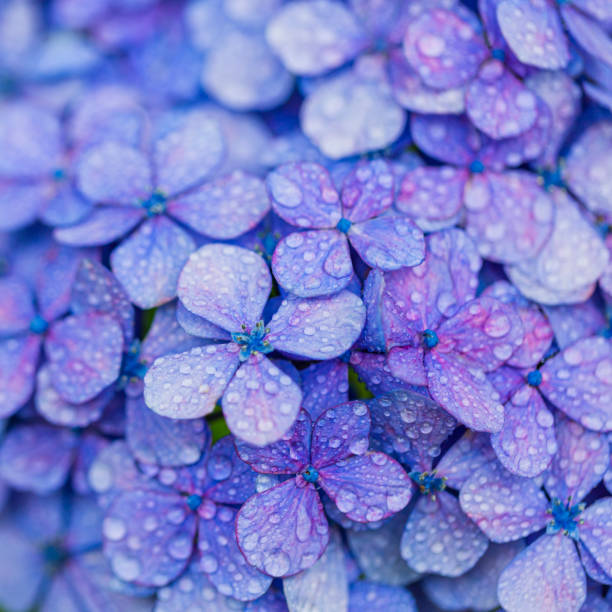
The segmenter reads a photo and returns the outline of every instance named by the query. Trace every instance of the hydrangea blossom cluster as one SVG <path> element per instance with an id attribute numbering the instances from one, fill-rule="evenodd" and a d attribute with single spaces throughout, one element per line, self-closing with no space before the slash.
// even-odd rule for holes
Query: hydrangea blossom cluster
<path id="1" fill-rule="evenodd" d="M 0 612 L 317 612 L 423 611 L 594 612 L 612 610 L 612 2 L 598 0 L 0 0 Z"/>

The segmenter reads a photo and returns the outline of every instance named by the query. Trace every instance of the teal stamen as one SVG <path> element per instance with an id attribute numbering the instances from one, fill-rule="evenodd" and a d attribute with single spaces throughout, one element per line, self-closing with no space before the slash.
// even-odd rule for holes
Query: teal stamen
<path id="1" fill-rule="evenodd" d="M 246 326 L 242 325 L 243 331 L 231 334 L 232 341 L 240 347 L 239 357 L 240 361 L 246 361 L 252 354 L 259 353 L 266 354 L 272 352 L 273 348 L 270 343 L 265 337 L 271 330 L 265 327 L 263 321 L 259 321 L 252 330 L 247 331 Z"/>

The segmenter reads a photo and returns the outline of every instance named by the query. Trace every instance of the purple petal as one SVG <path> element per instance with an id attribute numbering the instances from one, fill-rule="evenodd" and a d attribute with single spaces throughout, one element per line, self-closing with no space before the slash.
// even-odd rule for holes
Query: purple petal
<path id="1" fill-rule="evenodd" d="M 503 570 L 524 547 L 521 541 L 504 544 L 490 544 L 485 553 L 474 567 L 463 575 L 453 578 L 442 576 L 427 576 L 423 581 L 423 588 L 428 597 L 443 610 L 456 610 L 460 609 L 481 610 L 491 610 L 498 607 L 497 586 L 499 576 Z"/>
<path id="2" fill-rule="evenodd" d="M 572 146 L 566 159 L 566 164 L 563 169 L 563 178 L 572 190 L 589 209 L 596 213 L 603 214 L 608 216 L 612 215 L 612 207 L 609 200 L 610 178 L 609 174 L 612 161 L 610 150 L 612 143 L 612 123 L 605 121 L 599 121 L 585 131 Z"/>
<path id="3" fill-rule="evenodd" d="M 371 435 L 375 447 L 396 458 L 404 465 L 410 465 L 414 470 L 425 471 L 430 470 L 434 458 L 440 454 L 440 446 L 456 427 L 456 421 L 432 401 L 423 395 L 407 391 L 397 391 L 393 393 L 377 397 L 368 402 L 372 423 Z"/>
<path id="4" fill-rule="evenodd" d="M 404 128 L 406 119 L 404 110 L 393 99 L 386 71 L 386 61 L 384 57 L 368 55 L 363 57 L 351 68 L 322 80 L 306 99 L 301 110 L 301 126 L 303 131 L 319 148 L 323 154 L 332 159 L 337 159 L 376 150 L 383 149 L 395 141 L 401 134 Z"/>
<path id="5" fill-rule="evenodd" d="M 523 343 L 505 363 L 518 368 L 534 367 L 544 356 L 551 344 L 553 336 L 553 330 L 547 318 L 537 306 L 523 298 L 515 287 L 504 281 L 498 281 L 486 289 L 482 294 L 493 297 L 506 304 L 513 305 L 522 322 L 524 334 Z"/>
<path id="6" fill-rule="evenodd" d="M 552 119 L 552 127 L 549 132 L 544 151 L 538 158 L 538 164 L 548 167 L 554 167 L 558 158 L 558 154 L 568 132 L 580 111 L 581 91 L 578 85 L 563 71 L 538 71 L 526 79 L 525 83 L 550 108 Z"/>
<path id="7" fill-rule="evenodd" d="M 159 357 L 153 364 L 145 376 L 144 398 L 148 407 L 161 416 L 182 419 L 198 418 L 212 412 L 239 365 L 238 348 L 234 343 L 194 348 L 186 352 Z"/>
<path id="8" fill-rule="evenodd" d="M 368 45 L 368 37 L 362 26 L 351 11 L 341 4 L 327 0 L 320 0 L 314 3 L 301 1 L 286 6 L 278 12 L 270 22 L 266 31 L 266 37 L 269 44 L 288 70 L 297 75 L 317 76 L 339 67 L 354 57 Z"/>
<path id="9" fill-rule="evenodd" d="M 296 610 L 314 610 L 318 608 L 330 610 L 348 610 L 348 580 L 344 549 L 340 533 L 337 529 L 333 529 L 330 535 L 330 541 L 324 553 L 312 567 L 301 573 L 283 580 L 283 589 L 289 608 Z"/>
<path id="10" fill-rule="evenodd" d="M 363 222 L 387 210 L 392 205 L 395 190 L 393 169 L 387 161 L 379 159 L 368 161 L 361 161 L 356 164 L 342 182 L 341 196 L 343 215 L 353 223 Z"/>
<path id="11" fill-rule="evenodd" d="M 236 526 L 239 547 L 249 563 L 269 575 L 275 577 L 293 575 L 312 566 L 325 550 L 329 539 L 329 529 L 318 494 L 313 486 L 304 482 L 301 487 L 295 479 L 290 479 L 250 498 L 242 507 L 238 514 Z"/>
<path id="12" fill-rule="evenodd" d="M 10 231 L 17 230 L 35 221 L 39 214 L 47 198 L 47 194 L 46 185 L 41 182 L 36 182 L 32 184 L 23 184 L 0 180 L 0 230 L 5 231 Z M 15 206 L 15 202 L 19 202 L 19 206 Z"/>
<path id="13" fill-rule="evenodd" d="M 77 166 L 77 184 L 80 191 L 89 199 L 95 202 L 136 206 L 150 194 L 153 188 L 151 170 L 148 160 L 140 151 L 131 147 L 118 142 L 108 141 L 89 149 L 80 159 Z"/>
<path id="14" fill-rule="evenodd" d="M 417 113 L 430 113 L 434 114 L 459 113 L 463 112 L 465 107 L 464 98 L 464 88 L 445 89 L 441 90 L 431 88 L 424 84 L 419 75 L 408 63 L 402 50 L 398 48 L 392 48 L 389 53 L 388 67 L 390 83 L 395 100 L 403 107 Z"/>
<path id="15" fill-rule="evenodd" d="M 329 172 L 319 164 L 311 162 L 291 162 L 282 165 L 271 172 L 266 179 L 274 211 L 282 218 L 293 225 L 300 227 L 329 228 L 334 227 L 341 217 L 341 208 L 340 199 Z"/>
<path id="16" fill-rule="evenodd" d="M 374 609 L 383 610 L 392 610 L 395 612 L 417 612 L 417 606 L 411 593 L 404 588 L 372 582 L 362 581 L 357 581 L 350 586 L 349 612 L 361 612 Z"/>
<path id="17" fill-rule="evenodd" d="M 488 541 L 478 528 L 462 511 L 456 498 L 444 491 L 440 491 L 434 496 L 425 495 L 420 497 L 406 524 L 401 543 L 401 555 L 414 570 L 423 573 L 428 572 L 452 577 L 461 575 L 473 567 L 487 549 Z"/>
<path id="18" fill-rule="evenodd" d="M 559 450 L 554 456 L 551 468 L 544 485 L 551 497 L 556 497 L 563 501 L 571 498 L 573 504 L 580 502 L 601 480 L 610 463 L 609 445 L 605 435 L 586 430 L 577 423 L 566 418 L 562 414 L 558 414 L 556 420 L 556 434 Z"/>
<path id="19" fill-rule="evenodd" d="M 335 359 L 313 364 L 302 371 L 303 382 L 302 387 L 303 393 L 302 406 L 314 421 L 328 408 L 347 402 L 349 386 L 348 377 L 348 365 L 339 359 Z"/>
<path id="20" fill-rule="evenodd" d="M 0 293 L 2 296 L 2 302 L 0 302 L 0 336 L 11 335 L 27 330 L 31 321 L 35 315 L 32 292 L 26 283 L 17 277 L 5 277 L 0 279 Z"/>
<path id="21" fill-rule="evenodd" d="M 612 522 L 611 518 L 612 502 L 612 498 L 608 497 L 597 501 L 587 508 L 581 516 L 584 522 L 580 525 L 579 530 L 581 540 L 602 570 L 607 574 L 608 579 L 612 578 L 612 558 L 610 552 L 612 548 Z"/>
<path id="22" fill-rule="evenodd" d="M 176 297 L 177 285 L 181 271 L 189 256 L 196 248 L 195 243 L 189 235 L 170 220 L 160 216 L 144 223 L 128 238 L 117 247 L 111 255 L 111 265 L 114 273 L 134 304 L 144 309 L 156 307 Z"/>
<path id="23" fill-rule="evenodd" d="M 121 493 L 115 499 L 108 509 L 102 525 L 104 540 L 104 551 L 116 576 L 122 580 L 145 586 L 164 586 L 183 572 L 192 553 L 196 527 L 195 515 L 190 511 L 184 499 L 176 493 L 139 489 Z M 135 548 L 129 544 L 138 541 L 140 546 Z"/>
<path id="24" fill-rule="evenodd" d="M 565 25 L 569 32 L 579 45 L 591 55 L 610 65 L 612 61 L 612 42 L 604 26 L 570 5 L 561 7 L 561 13 L 564 19 Z"/>
<path id="25" fill-rule="evenodd" d="M 512 473 L 526 477 L 535 477 L 546 469 L 557 452 L 558 447 L 555 437 L 554 420 L 544 401 L 536 389 L 525 385 L 516 392 L 505 406 L 503 427 L 500 432 L 491 435 L 491 443 L 500 462 Z"/>
<path id="26" fill-rule="evenodd" d="M 481 66 L 477 77 L 468 87 L 466 97 L 467 114 L 476 127 L 492 138 L 497 139 L 515 136 L 529 129 L 537 119 L 537 101 L 535 95 L 508 71 L 501 62 L 495 59 L 490 59 Z"/>
<path id="27" fill-rule="evenodd" d="M 311 456 L 313 464 L 316 468 L 329 466 L 352 455 L 363 455 L 369 448 L 370 417 L 366 404 L 360 401 L 353 401 L 330 408 L 321 414 L 313 426 Z"/>
<path id="28" fill-rule="evenodd" d="M 523 343 L 523 325 L 513 305 L 506 304 L 496 299 L 486 296 L 482 296 L 467 303 L 451 318 L 442 323 L 438 330 L 439 343 L 434 349 L 437 355 L 445 353 L 447 357 L 459 355 L 468 362 L 488 372 L 500 367 Z"/>
<path id="29" fill-rule="evenodd" d="M 504 412 L 503 407 L 499 400 L 499 395 L 480 368 L 476 367 L 470 362 L 457 355 L 443 354 L 437 351 L 429 351 L 425 357 L 425 365 L 427 372 L 428 387 L 433 399 L 461 423 L 474 430 L 479 431 L 499 432 L 503 424 Z"/>
<path id="30" fill-rule="evenodd" d="M 86 218 L 75 225 L 58 228 L 54 231 L 54 237 L 61 243 L 75 246 L 106 245 L 125 235 L 141 221 L 145 215 L 144 210 L 139 208 L 108 206 L 94 208 Z"/>
<path id="31" fill-rule="evenodd" d="M 30 491 L 43 495 L 60 488 L 65 482 L 73 460 L 77 439 L 76 435 L 67 429 L 62 429 L 40 424 L 20 425 L 14 427 L 4 436 L 0 450 L 0 475 L 9 485 L 18 490 Z"/>
<path id="32" fill-rule="evenodd" d="M 381 452 L 369 452 L 364 455 L 352 456 L 346 459 L 319 469 L 318 483 L 334 502 L 340 511 L 353 521 L 366 522 L 378 521 L 402 510 L 408 503 L 412 495 L 412 488 L 409 476 L 397 462 Z"/>
<path id="33" fill-rule="evenodd" d="M 258 354 L 250 357 L 238 370 L 229 384 L 223 396 L 222 403 L 225 418 L 230 431 L 250 444 L 261 446 L 277 441 L 284 435 L 295 421 L 300 407 L 301 397 L 301 390 L 292 380 L 262 354 Z"/>
<path id="34" fill-rule="evenodd" d="M 0 535 L 3 545 L 0 551 L 0 604 L 7 609 L 19 611 L 32 609 L 36 602 L 36 598 L 45 575 L 45 560 L 36 542 L 31 539 L 27 533 L 22 533 L 7 516 L 0 524 Z"/>
<path id="35" fill-rule="evenodd" d="M 203 247 L 191 255 L 180 276 L 178 286 L 178 296 L 185 307 L 193 313 L 199 315 L 218 326 L 230 332 L 238 332 L 243 324 L 249 329 L 258 322 L 271 290 L 272 280 L 267 266 L 262 258 L 251 251 L 236 246 L 211 244 Z"/>
<path id="36" fill-rule="evenodd" d="M 155 139 L 153 145 L 153 157 L 156 173 L 157 189 L 169 196 L 179 193 L 203 181 L 221 161 L 224 150 L 223 136 L 219 123 L 204 111 L 192 111 L 184 114 L 176 113 L 163 116 L 156 126 Z"/>
<path id="37" fill-rule="evenodd" d="M 217 612 L 233 612 L 242 609 L 242 604 L 234 599 L 223 596 L 211 582 L 207 575 L 200 570 L 197 556 L 189 565 L 186 571 L 180 578 L 170 585 L 158 590 L 156 603 L 154 608 L 155 612 L 180 612 L 188 610 L 204 610 L 208 608 Z"/>
<path id="38" fill-rule="evenodd" d="M 497 13 L 497 20 L 502 33 L 506 41 L 521 62 L 529 65 L 548 70 L 553 70 L 565 67 L 570 59 L 568 45 L 556 7 L 545 3 L 539 4 L 517 0 L 504 0 L 498 4 Z M 527 23 L 531 24 L 529 29 L 522 26 Z"/>
<path id="39" fill-rule="evenodd" d="M 177 302 L 176 307 L 176 320 L 180 326 L 180 328 L 190 335 L 207 340 L 217 340 L 228 341 L 232 338 L 229 333 L 197 315 L 192 313 L 183 306 L 182 302 Z"/>
<path id="40" fill-rule="evenodd" d="M 350 548 L 366 578 L 389 585 L 402 585 L 413 582 L 419 578 L 418 574 L 408 566 L 400 554 L 398 543 L 401 539 L 406 521 L 406 512 L 401 512 L 391 518 L 380 526 L 376 527 L 372 524 L 368 524 L 366 529 L 357 530 L 353 529 L 347 529 L 346 534 Z"/>
<path id="41" fill-rule="evenodd" d="M 270 323 L 271 332 L 267 337 L 273 347 L 277 350 L 292 354 L 299 358 L 326 360 L 341 355 L 352 346 L 359 336 L 365 322 L 365 308 L 362 301 L 350 291 L 343 291 L 332 296 L 320 298 L 302 299 L 291 297 L 283 300 L 280 307 L 273 317 Z"/>
<path id="42" fill-rule="evenodd" d="M 493 372 L 487 373 L 487 377 L 500 395 L 500 401 L 504 404 L 509 401 L 510 397 L 520 388 L 525 384 L 525 378 L 521 371 L 515 368 L 504 365 Z"/>
<path id="43" fill-rule="evenodd" d="M 592 299 L 580 304 L 570 305 L 562 305 L 551 307 L 546 307 L 544 310 L 554 332 L 555 339 L 560 348 L 564 349 L 578 340 L 592 336 L 606 327 L 607 323 L 603 312 L 597 303 Z"/>
<path id="44" fill-rule="evenodd" d="M 45 198 L 47 201 L 45 207 L 40 213 L 40 218 L 45 224 L 55 226 L 66 226 L 82 220 L 91 212 L 93 208 L 92 204 L 77 193 L 71 182 L 56 184 L 51 179 L 43 186 L 48 190 Z"/>
<path id="45" fill-rule="evenodd" d="M 158 415 L 146 406 L 142 397 L 126 399 L 126 439 L 136 459 L 142 462 L 166 466 L 175 466 L 191 464 L 199 460 L 203 451 L 210 443 L 211 435 L 208 426 L 203 419 L 183 420 L 176 420 Z"/>
<path id="46" fill-rule="evenodd" d="M 115 392 L 114 388 L 107 388 L 92 399 L 83 403 L 71 403 L 62 398 L 53 385 L 53 379 L 48 365 L 44 365 L 38 372 L 37 379 L 37 388 L 35 398 L 36 409 L 46 420 L 54 424 L 72 427 L 85 427 L 98 420 Z"/>
<path id="47" fill-rule="evenodd" d="M 268 474 L 295 474 L 306 468 L 310 461 L 310 441 L 312 425 L 311 419 L 305 411 L 301 410 L 294 423 L 280 440 L 261 447 L 255 446 L 240 439 L 235 440 L 236 449 L 240 458 L 258 472 Z"/>
<path id="48" fill-rule="evenodd" d="M 178 302 L 168 304 L 156 309 L 152 325 L 141 345 L 141 356 L 146 363 L 150 364 L 158 357 L 163 356 L 169 353 L 182 352 L 201 344 L 200 340 L 185 332 L 182 326 L 178 315 L 179 308 L 184 309 Z M 229 339 L 223 330 L 219 330 L 221 336 L 219 339 Z M 196 317 L 201 321 L 203 321 L 200 317 Z M 213 324 L 207 324 L 212 328 Z"/>
<path id="49" fill-rule="evenodd" d="M 591 337 L 579 341 L 568 347 L 545 363 L 541 369 L 543 379 L 540 388 L 542 392 L 550 402 L 571 418 L 579 422 L 588 429 L 599 431 L 608 431 L 612 429 L 612 344 L 609 340 L 599 337 Z"/>
<path id="50" fill-rule="evenodd" d="M 412 386 L 393 376 L 387 362 L 385 355 L 354 351 L 351 353 L 350 364 L 371 393 L 376 396 L 394 391 L 400 389 L 415 390 Z"/>
<path id="51" fill-rule="evenodd" d="M 347 240 L 343 234 L 333 228 L 332 230 L 316 230 L 291 233 L 280 241 L 277 245 L 272 258 L 272 270 L 279 284 L 287 291 L 301 297 L 313 297 L 337 293 L 348 285 L 353 274 L 353 268 Z"/>
<path id="52" fill-rule="evenodd" d="M 239 169 L 232 173 L 221 177 L 205 184 L 197 190 L 168 203 L 168 213 L 203 235 L 220 240 L 233 239 L 254 228 L 266 215 L 270 209 L 270 203 L 264 182 L 256 176 L 249 175 Z"/>
<path id="53" fill-rule="evenodd" d="M 515 171 L 501 174 L 489 172 L 479 177 L 473 177 L 466 185 L 464 202 L 467 212 L 467 232 L 479 246 L 481 256 L 496 262 L 511 264 L 533 257 L 537 254 L 550 236 L 554 222 L 554 210 L 553 201 L 542 188 L 535 176 L 525 172 Z"/>
<path id="54" fill-rule="evenodd" d="M 478 433 L 468 430 L 445 452 L 436 467 L 438 474 L 444 477 L 448 486 L 460 490 L 467 479 L 478 469 L 496 458 L 490 444 L 490 436 L 482 433 Z"/>
<path id="55" fill-rule="evenodd" d="M 83 258 L 97 258 L 97 253 L 89 249 L 75 249 L 59 245 L 54 245 L 44 252 L 43 266 L 39 269 L 35 288 L 39 312 L 46 321 L 50 322 L 66 312 L 69 308 L 73 283 Z"/>
<path id="56" fill-rule="evenodd" d="M 92 399 L 108 386 L 117 380 L 121 366 L 123 346 L 123 336 L 119 324 L 109 315 L 92 312 L 68 317 L 54 324 L 50 329 L 45 341 L 45 349 L 49 362 L 49 369 L 52 379 L 52 383 L 63 399 L 73 403 L 81 403 Z"/>
<path id="57" fill-rule="evenodd" d="M 199 519 L 198 540 L 198 548 L 200 555 L 198 566 L 200 570 L 207 574 L 210 580 L 223 595 L 243 601 L 250 601 L 262 595 L 270 586 L 272 579 L 247 563 L 237 544 L 235 526 L 236 510 L 226 506 L 219 506 L 214 518 L 209 520 Z"/>
<path id="58" fill-rule="evenodd" d="M 415 348 L 411 347 L 394 347 L 388 352 L 387 364 L 393 376 L 400 380 L 412 385 L 421 386 L 426 386 L 427 382 L 427 375 L 424 363 L 424 351 L 422 347 Z"/>
<path id="59" fill-rule="evenodd" d="M 578 542 L 578 547 L 582 564 L 585 571 L 588 577 L 601 584 L 610 586 L 612 583 L 612 578 L 608 576 L 596 561 L 593 556 L 582 542 Z M 600 609 L 596 607 L 591 611 L 594 612 L 609 612 L 607 607 Z M 587 601 L 581 610 L 586 612 L 590 612 L 592 608 L 587 607 L 588 599 L 588 593 L 587 596 Z"/>
<path id="60" fill-rule="evenodd" d="M 426 85 L 438 89 L 447 89 L 463 85 L 476 76 L 480 65 L 488 57 L 488 50 L 480 35 L 472 29 L 471 25 L 449 10 L 435 9 L 424 13 L 409 24 L 403 42 L 404 52 L 408 61 L 417 72 Z"/>
<path id="61" fill-rule="evenodd" d="M 0 176 L 16 179 L 29 179 L 51 174 L 59 162 L 62 153 L 61 130 L 59 120 L 46 110 L 37 107 L 31 104 L 21 101 L 17 103 L 6 103 L 2 105 L 0 127 L 0 149 L 11 154 L 4 154 L 0 163 Z"/>
<path id="62" fill-rule="evenodd" d="M 90 495 L 93 491 L 88 480 L 88 474 L 94 462 L 102 451 L 109 446 L 110 441 L 106 438 L 94 431 L 90 431 L 82 435 L 77 451 L 71 474 L 71 483 L 74 490 L 81 495 Z M 90 522 L 83 528 L 91 534 L 92 528 Z M 97 529 L 96 531 L 96 538 L 98 538 Z"/>
<path id="63" fill-rule="evenodd" d="M 123 288 L 106 268 L 97 262 L 89 259 L 83 259 L 73 285 L 72 292 L 71 309 L 74 314 L 96 311 L 111 314 L 121 323 L 126 345 L 131 342 L 134 332 L 134 311 L 128 297 Z"/>
<path id="64" fill-rule="evenodd" d="M 250 466 L 242 460 L 236 452 L 235 441 L 232 436 L 226 436 L 217 441 L 209 453 L 206 467 L 207 475 L 207 480 L 204 486 L 206 498 L 221 504 L 241 504 L 256 492 L 256 482 L 257 476 Z"/>
<path id="65" fill-rule="evenodd" d="M 467 178 L 467 172 L 462 169 L 458 170 L 450 166 L 432 167 L 421 166 L 405 174 L 397 198 L 397 209 L 414 218 L 424 218 L 428 220 L 443 220 L 454 216 L 462 206 L 464 189 Z"/>
<path id="66" fill-rule="evenodd" d="M 574 544 L 570 538 L 559 534 L 552 536 L 544 535 L 521 552 L 501 574 L 498 586 L 498 597 L 503 608 L 509 612 L 519 612 L 531 608 L 541 610 L 560 611 L 566 609 L 579 610 L 586 596 L 586 580 Z"/>
<path id="67" fill-rule="evenodd" d="M 464 484 L 460 493 L 461 508 L 480 528 L 491 541 L 502 543 L 519 539 L 543 528 L 550 519 L 547 511 L 549 503 L 538 485 L 534 480 L 513 475 L 496 462 L 491 462 L 478 469 Z"/>
<path id="68" fill-rule="evenodd" d="M 481 137 L 465 116 L 454 116 L 414 115 L 411 120 L 411 132 L 417 146 L 426 154 L 445 163 L 463 167 L 468 166 L 476 157 L 481 144 Z"/>
<path id="69" fill-rule="evenodd" d="M 389 271 L 403 267 L 419 265 L 424 260 L 425 252 L 425 246 L 423 234 L 412 221 L 400 214 L 390 211 L 378 217 L 353 225 L 350 229 L 348 234 L 351 244 L 367 265 Z"/>

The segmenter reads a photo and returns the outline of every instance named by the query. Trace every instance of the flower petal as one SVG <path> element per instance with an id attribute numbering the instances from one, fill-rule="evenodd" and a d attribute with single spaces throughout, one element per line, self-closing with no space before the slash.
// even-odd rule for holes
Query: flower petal
<path id="1" fill-rule="evenodd" d="M 168 219 L 160 216 L 145 222 L 128 238 L 117 247 L 111 255 L 111 265 L 114 273 L 125 289 L 133 303 L 143 309 L 153 308 L 167 302 L 176 297 L 177 285 L 181 271 L 189 256 L 196 248 L 195 242 L 185 231 Z"/>
<path id="2" fill-rule="evenodd" d="M 379 521 L 400 511 L 408 504 L 412 495 L 412 488 L 409 476 L 397 462 L 383 453 L 377 452 L 369 452 L 363 455 L 357 455 L 320 468 L 318 483 L 334 502 L 340 511 L 352 520 L 359 522 Z"/>
<path id="3" fill-rule="evenodd" d="M 277 441 L 285 434 L 294 422 L 299 411 L 302 394 L 300 388 L 285 374 L 261 353 L 250 357 L 238 370 L 227 387 L 222 400 L 223 412 L 230 431 L 250 444 L 261 446 Z"/>
<path id="4" fill-rule="evenodd" d="M 350 588 L 349 608 L 349 612 L 361 612 L 364 610 L 376 609 L 381 610 L 392 610 L 395 612 L 417 612 L 417 607 L 414 598 L 410 592 L 402 587 L 393 586 L 360 580 L 353 583 Z"/>
<path id="5" fill-rule="evenodd" d="M 244 556 L 250 564 L 269 575 L 275 577 L 284 577 L 293 575 L 312 566 L 325 550 L 329 539 L 329 529 L 318 494 L 313 485 L 298 486 L 295 479 L 290 479 L 253 496 L 243 505 L 238 514 L 236 525 L 238 544 Z"/>
<path id="6" fill-rule="evenodd" d="M 353 268 L 347 238 L 336 229 L 331 230 L 316 230 L 292 233 L 280 240 L 275 249 L 272 260 L 272 271 L 279 284 L 288 292 L 301 297 L 313 297 L 332 294 L 344 289 L 349 283 L 353 274 Z"/>
<path id="7" fill-rule="evenodd" d="M 612 502 L 612 498 L 608 497 L 599 500 L 588 507 L 581 516 L 584 522 L 579 526 L 579 532 L 581 540 L 602 570 L 607 574 L 609 580 L 612 578 L 612 560 L 610 552 L 612 548 L 612 522 L 611 518 Z"/>
<path id="8" fill-rule="evenodd" d="M 302 407 L 314 421 L 328 408 L 347 402 L 349 386 L 348 377 L 348 365 L 339 359 L 332 359 L 313 364 L 302 371 L 302 388 L 303 392 Z"/>
<path id="9" fill-rule="evenodd" d="M 419 498 L 406 524 L 401 543 L 401 555 L 414 570 L 420 573 L 433 573 L 452 577 L 459 576 L 472 568 L 485 552 L 489 542 L 478 528 L 462 511 L 456 498 L 444 491 L 440 491 L 434 496 L 424 495 Z"/>
<path id="10" fill-rule="evenodd" d="M 50 328 L 45 341 L 45 351 L 49 361 L 49 369 L 53 385 L 63 398 L 72 403 L 81 403 L 92 399 L 106 387 L 116 381 L 120 372 L 124 344 L 121 328 L 115 319 L 110 315 L 93 312 L 68 317 L 56 323 Z"/>
<path id="11" fill-rule="evenodd" d="M 461 508 L 480 528 L 491 541 L 502 543 L 520 539 L 543 528 L 550 519 L 547 513 L 549 503 L 537 483 L 533 480 L 511 474 L 497 462 L 490 462 L 472 474 L 464 484 L 460 493 Z"/>
<path id="12" fill-rule="evenodd" d="M 196 529 L 196 516 L 189 509 L 184 499 L 178 493 L 139 489 L 120 493 L 114 500 L 108 509 L 102 525 L 102 531 L 104 539 L 104 551 L 116 576 L 122 580 L 145 586 L 164 586 L 183 572 L 191 556 Z M 129 545 L 136 541 L 141 544 L 138 548 Z"/>
<path id="13" fill-rule="evenodd" d="M 499 580 L 498 589 L 499 600 L 504 609 L 510 612 L 521 612 L 531 606 L 537 609 L 559 612 L 565 609 L 579 609 L 586 597 L 586 579 L 572 540 L 560 534 L 552 536 L 544 535 L 522 551 L 502 573 Z"/>
<path id="14" fill-rule="evenodd" d="M 29 325 L 35 314 L 33 303 L 33 296 L 31 291 L 27 284 L 19 278 L 15 276 L 7 276 L 0 279 L 0 293 L 2 296 L 2 301 L 0 304 L 0 336 L 11 335 L 28 330 Z"/>
<path id="15" fill-rule="evenodd" d="M 186 352 L 159 357 L 150 368 L 145 376 L 144 398 L 147 406 L 158 414 L 166 417 L 184 419 L 198 418 L 212 412 L 218 400 L 223 394 L 239 365 L 238 351 L 236 345 L 222 344 L 203 347 L 196 347 Z"/>
<path id="16" fill-rule="evenodd" d="M 201 248 L 190 256 L 180 275 L 178 285 L 178 297 L 187 309 L 231 333 L 240 331 L 243 324 L 250 330 L 260 319 L 272 286 L 271 276 L 263 258 L 249 250 L 230 245 L 210 244 Z"/>
<path id="17" fill-rule="evenodd" d="M 332 296 L 319 298 L 303 299 L 292 297 L 283 300 L 280 307 L 270 322 L 270 332 L 267 337 L 273 347 L 277 350 L 292 354 L 299 358 L 324 360 L 336 357 L 349 350 L 361 333 L 365 320 L 365 308 L 361 299 L 349 291 L 345 290 Z"/>

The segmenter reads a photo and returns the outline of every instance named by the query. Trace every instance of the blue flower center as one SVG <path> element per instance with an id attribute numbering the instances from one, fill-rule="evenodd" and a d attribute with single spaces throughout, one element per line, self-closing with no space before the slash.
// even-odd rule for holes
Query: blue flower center
<path id="1" fill-rule="evenodd" d="M 121 369 L 121 374 L 118 385 L 120 389 L 125 387 L 130 379 L 143 379 L 147 370 L 147 365 L 140 360 L 140 351 L 141 345 L 140 340 L 136 339 L 132 341 L 132 342 L 127 352 L 123 354 Z"/>
<path id="2" fill-rule="evenodd" d="M 167 199 L 163 193 L 159 191 L 154 191 L 150 197 L 146 200 L 141 201 L 141 205 L 146 211 L 149 217 L 162 214 L 166 211 L 166 207 Z"/>
<path id="3" fill-rule="evenodd" d="M 343 217 L 337 222 L 336 229 L 345 234 L 347 234 L 350 229 L 352 225 L 352 222 L 347 219 Z"/>
<path id="4" fill-rule="evenodd" d="M 536 387 L 540 385 L 542 381 L 542 373 L 538 370 L 531 370 L 527 375 L 527 384 L 533 387 Z"/>
<path id="5" fill-rule="evenodd" d="M 65 179 L 67 175 L 66 174 L 65 170 L 61 168 L 57 168 L 53 170 L 52 175 L 53 180 L 59 182 Z"/>
<path id="6" fill-rule="evenodd" d="M 309 483 L 315 483 L 319 476 L 318 470 L 312 466 L 308 466 L 302 473 L 302 477 Z"/>
<path id="7" fill-rule="evenodd" d="M 186 502 L 188 506 L 192 511 L 196 511 L 201 505 L 203 501 L 202 495 L 195 494 L 191 494 L 187 497 Z"/>
<path id="8" fill-rule="evenodd" d="M 421 493 L 424 494 L 431 494 L 437 491 L 443 491 L 446 487 L 446 483 L 445 485 L 446 478 L 437 476 L 435 470 L 431 472 L 423 472 L 413 471 L 409 473 L 410 478 L 418 485 Z"/>
<path id="9" fill-rule="evenodd" d="M 554 498 L 548 511 L 552 518 L 545 529 L 548 534 L 555 534 L 559 532 L 577 541 L 579 537 L 579 525 L 584 522 L 578 518 L 585 508 L 585 503 L 571 505 L 571 499 L 564 505 L 558 498 Z"/>
<path id="10" fill-rule="evenodd" d="M 493 48 L 491 52 L 491 56 L 496 59 L 502 62 L 504 62 L 506 57 L 506 54 L 504 49 L 500 48 Z"/>
<path id="11" fill-rule="evenodd" d="M 29 328 L 32 333 L 40 335 L 45 333 L 48 330 L 49 324 L 43 317 L 38 314 L 36 314 L 30 322 Z"/>
<path id="12" fill-rule="evenodd" d="M 564 187 L 565 185 L 562 176 L 561 169 L 558 164 L 554 169 L 543 169 L 538 172 L 543 182 L 543 186 L 546 190 L 550 190 L 553 187 Z"/>
<path id="13" fill-rule="evenodd" d="M 434 348 L 439 343 L 439 339 L 436 332 L 430 329 L 426 329 L 423 333 L 423 341 L 426 347 L 430 349 Z"/>
<path id="14" fill-rule="evenodd" d="M 241 361 L 246 361 L 252 354 L 259 353 L 270 353 L 273 349 L 269 341 L 265 338 L 271 329 L 265 327 L 264 323 L 261 319 L 252 330 L 247 331 L 246 326 L 242 325 L 243 331 L 231 334 L 232 341 L 240 347 L 239 357 Z"/>
<path id="15" fill-rule="evenodd" d="M 483 163 L 479 160 L 475 160 L 470 163 L 469 169 L 472 174 L 478 174 L 483 172 L 485 168 Z"/>
<path id="16" fill-rule="evenodd" d="M 50 565 L 57 565 L 67 559 L 68 555 L 64 547 L 59 544 L 55 543 L 51 543 L 44 546 L 42 551 L 42 555 L 46 563 Z"/>

